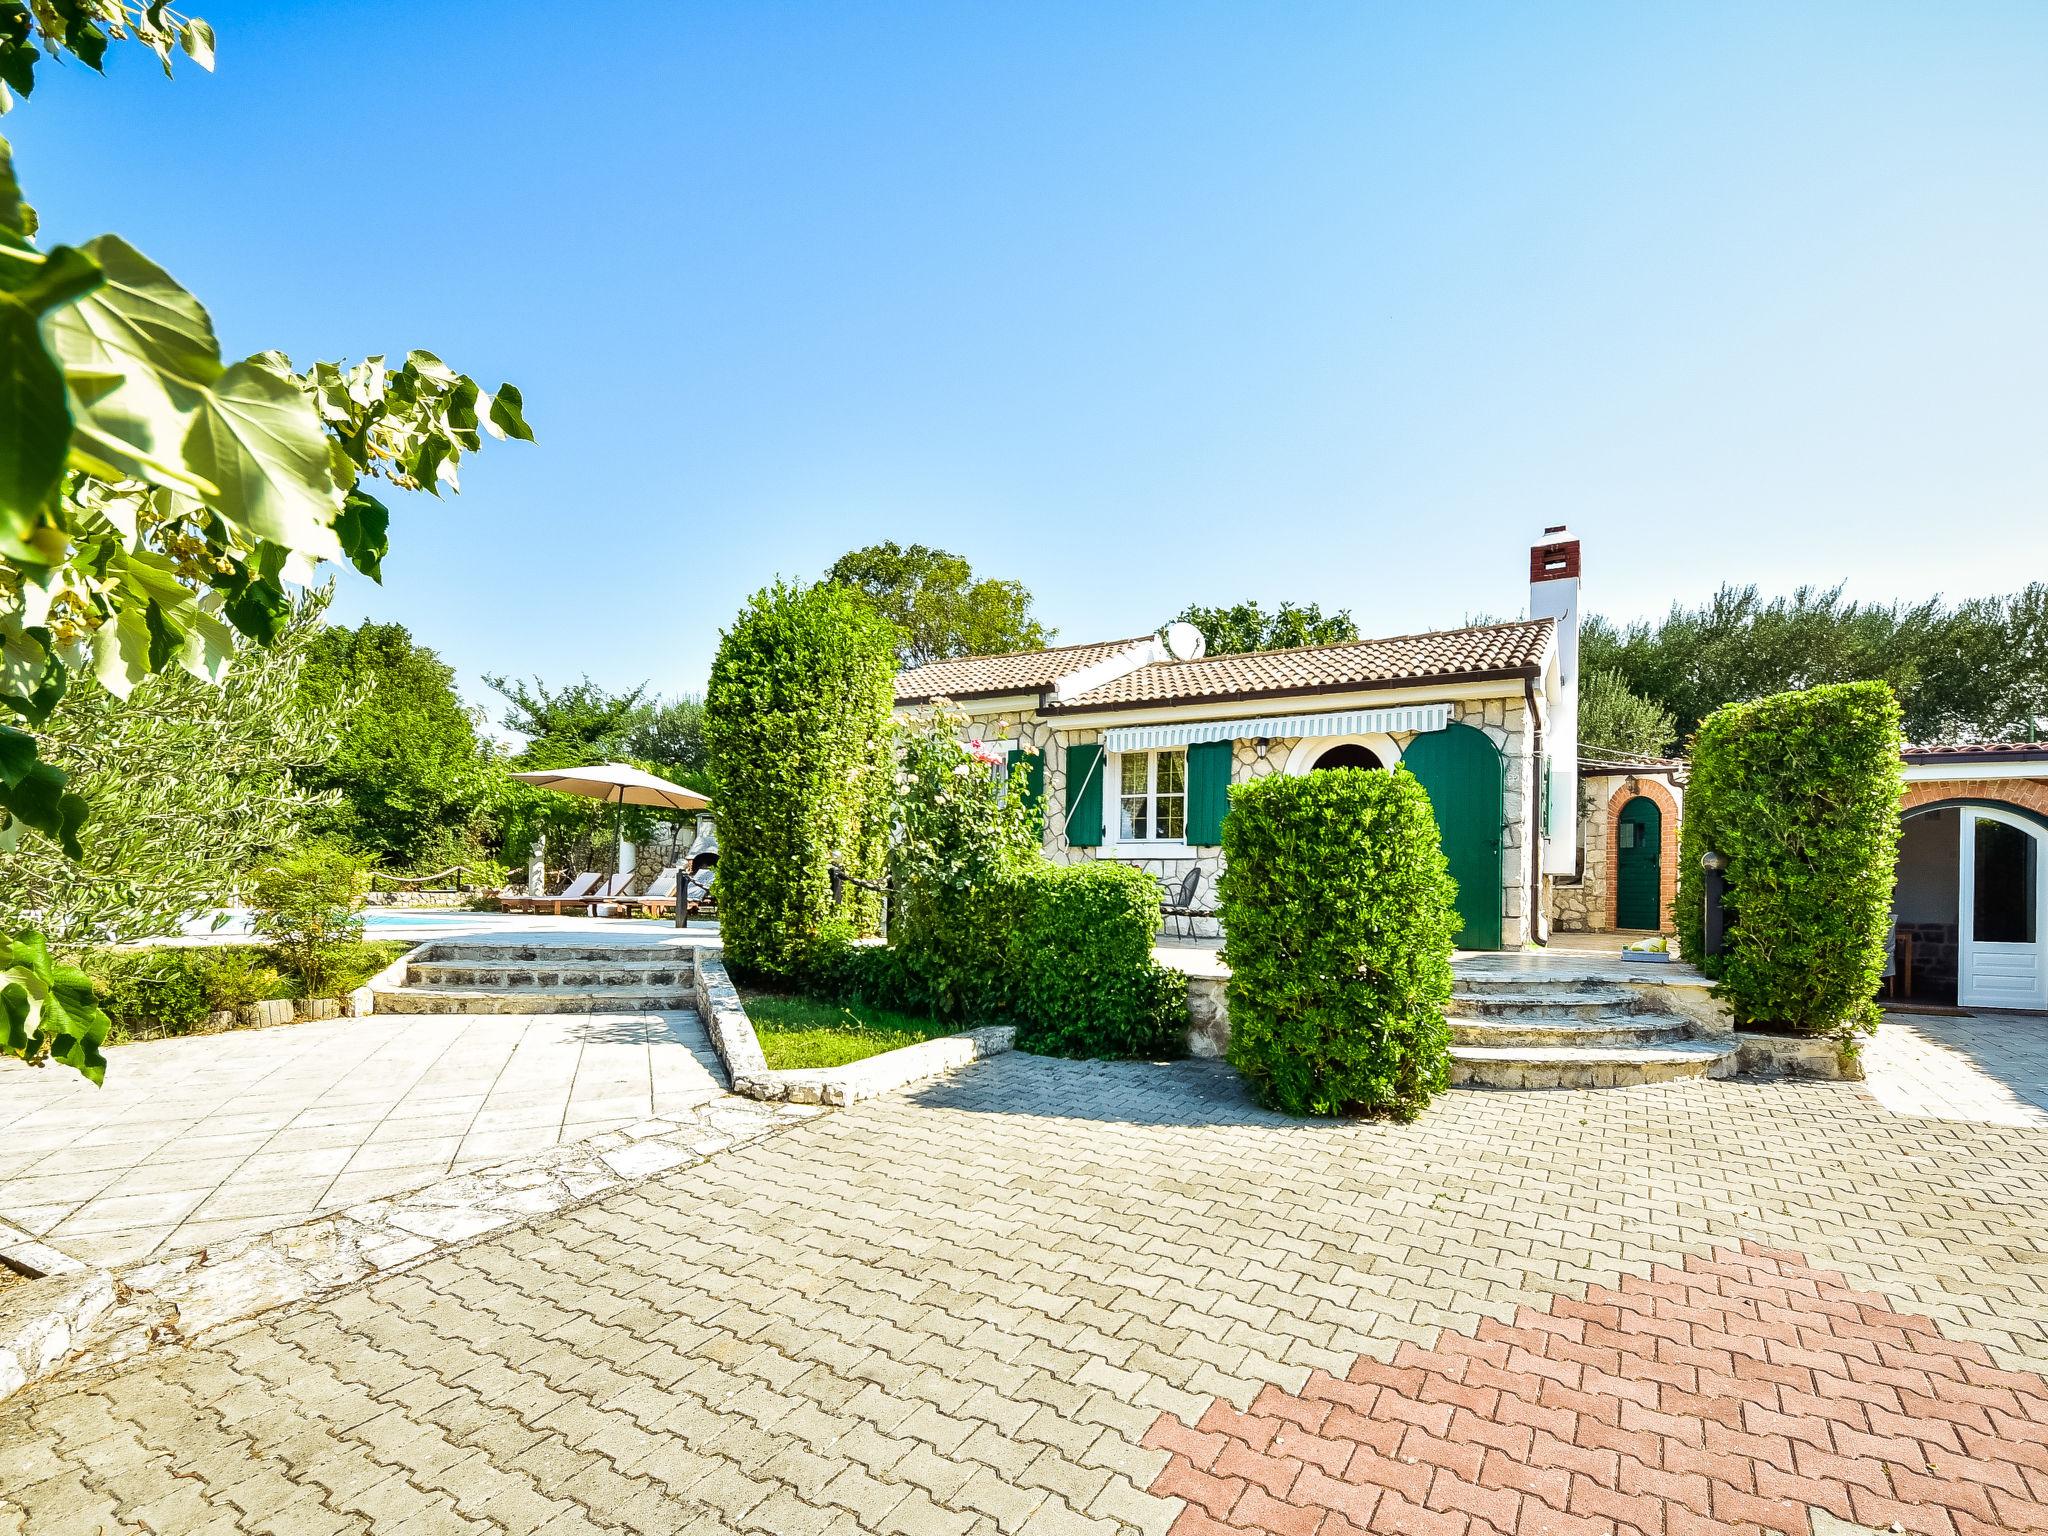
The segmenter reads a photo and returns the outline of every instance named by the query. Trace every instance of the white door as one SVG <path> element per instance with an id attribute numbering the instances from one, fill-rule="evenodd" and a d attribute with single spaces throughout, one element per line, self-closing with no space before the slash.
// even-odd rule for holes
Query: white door
<path id="1" fill-rule="evenodd" d="M 2043 915 L 2048 915 L 2048 865 L 2040 829 L 2019 816 L 1996 810 L 1966 806 L 1961 807 L 1959 1001 L 1963 1006 L 2027 1009 L 2048 1008 L 2048 957 L 2044 957 Z"/>

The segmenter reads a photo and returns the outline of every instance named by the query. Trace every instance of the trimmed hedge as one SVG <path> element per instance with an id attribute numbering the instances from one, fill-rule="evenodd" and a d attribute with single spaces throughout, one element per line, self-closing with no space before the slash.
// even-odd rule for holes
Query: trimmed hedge
<path id="1" fill-rule="evenodd" d="M 1226 866 L 1219 882 L 1231 1027 L 1229 1058 L 1261 1103 L 1294 1114 L 1380 1113 L 1411 1120 L 1448 1081 L 1450 962 L 1456 928 L 1454 893 L 1427 793 L 1409 772 L 1336 769 L 1303 776 L 1277 775 L 1233 787 L 1222 834 Z"/>
<path id="2" fill-rule="evenodd" d="M 1738 1023 L 1807 1034 L 1854 1034 L 1874 1027 L 1894 890 L 1903 778 L 1899 705 L 1889 686 L 1879 681 L 1824 686 L 1723 707 L 1705 721 L 1693 741 L 1682 834 L 1676 920 L 1684 957 L 1714 976 Z M 1720 957 L 1705 957 L 1702 855 L 1710 850 L 1725 856 L 1726 944 Z"/>
<path id="3" fill-rule="evenodd" d="M 1020 1002 L 1017 1047 L 1041 1054 L 1073 1057 L 1156 1058 L 1181 1055 L 1186 1023 L 1187 978 L 1154 962 L 1150 953 L 1161 926 L 1159 887 L 1150 875 L 1129 866 L 1102 860 L 1070 866 L 1040 865 L 1024 877 L 1023 923 L 1015 944 Z"/>
<path id="4" fill-rule="evenodd" d="M 836 915 L 831 903 L 830 870 L 835 862 L 853 876 L 879 882 L 886 844 L 891 773 L 888 754 L 896 630 L 851 589 L 829 584 L 801 587 L 778 583 L 755 594 L 721 641 L 706 693 L 704 727 L 720 840 L 719 903 L 727 962 L 744 974 L 793 981 L 805 975 L 812 952 L 837 917 L 858 930 L 871 929 L 880 912 L 877 900 L 858 892 Z"/>

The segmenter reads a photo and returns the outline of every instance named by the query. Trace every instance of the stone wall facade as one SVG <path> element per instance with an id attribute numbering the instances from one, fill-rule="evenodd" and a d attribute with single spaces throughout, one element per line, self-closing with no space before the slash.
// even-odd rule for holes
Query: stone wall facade
<path id="1" fill-rule="evenodd" d="M 1171 843 L 1152 845 L 1120 844 L 1113 837 L 1117 807 L 1113 780 L 1104 782 L 1105 845 L 1078 848 L 1068 841 L 1065 823 L 1067 746 L 1102 740 L 1100 727 L 1042 720 L 1027 712 L 969 714 L 968 732 L 985 742 L 1014 741 L 1018 750 L 1043 754 L 1047 812 L 1044 849 L 1053 860 L 1072 863 L 1105 856 L 1147 871 L 1176 899 L 1191 869 L 1201 872 L 1192 906 L 1214 909 L 1223 861 L 1221 848 Z M 1540 892 L 1531 885 L 1530 827 L 1526 814 L 1537 802 L 1526 700 L 1517 694 L 1452 702 L 1451 719 L 1484 732 L 1501 756 L 1503 777 L 1502 880 L 1503 948 L 1517 948 L 1532 936 L 1529 917 L 1541 908 Z M 1288 770 L 1306 739 L 1276 736 L 1263 743 L 1246 738 L 1233 743 L 1232 781 L 1239 784 Z M 1222 935 L 1216 918 L 1168 919 L 1169 934 L 1214 940 Z M 1414 734 L 1404 733 L 1380 740 L 1403 753 Z"/>

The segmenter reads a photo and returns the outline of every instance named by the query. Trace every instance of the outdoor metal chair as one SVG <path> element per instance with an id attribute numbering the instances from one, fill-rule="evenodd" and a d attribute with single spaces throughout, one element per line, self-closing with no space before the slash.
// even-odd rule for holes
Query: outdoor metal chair
<path id="1" fill-rule="evenodd" d="M 1169 893 L 1162 884 L 1162 913 L 1165 918 L 1183 920 L 1187 926 L 1186 937 L 1193 937 L 1192 922 L 1196 918 L 1214 915 L 1213 910 L 1198 906 L 1202 869 L 1197 866 L 1188 871 L 1182 881 L 1177 894 Z"/>

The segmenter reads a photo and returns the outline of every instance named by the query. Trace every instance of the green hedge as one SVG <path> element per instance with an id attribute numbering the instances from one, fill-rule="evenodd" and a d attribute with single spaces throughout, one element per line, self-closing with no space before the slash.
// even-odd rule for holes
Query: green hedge
<path id="1" fill-rule="evenodd" d="M 277 950 L 255 945 L 183 945 L 145 948 L 91 950 L 78 957 L 79 966 L 92 981 L 95 1001 L 112 1019 L 119 1033 L 185 1034 L 200 1028 L 211 1014 L 265 1000 L 309 996 L 306 987 L 292 976 Z M 328 996 L 343 994 L 360 985 L 412 946 L 406 941 L 360 941 L 331 945 L 324 953 Z"/>
<path id="2" fill-rule="evenodd" d="M 793 981 L 806 974 L 811 952 L 837 916 L 831 904 L 830 869 L 835 862 L 858 878 L 880 881 L 887 835 L 891 769 L 888 754 L 895 632 L 854 590 L 834 585 L 799 587 L 779 583 L 754 595 L 721 642 L 706 691 L 704 730 L 720 839 L 719 902 L 725 957 L 741 973 Z M 857 893 L 849 905 L 855 929 L 870 926 L 879 909 L 874 899 Z"/>
<path id="3" fill-rule="evenodd" d="M 1150 951 L 1160 925 L 1158 885 L 1141 871 L 1105 860 L 1074 866 L 1031 864 L 961 900 L 958 928 L 950 924 L 937 948 L 821 941 L 800 989 L 811 996 L 915 1013 L 969 1026 L 1014 1023 L 1020 1048 L 1042 1054 L 1100 1058 L 1161 1058 L 1182 1055 L 1186 1022 L 1186 978 L 1153 962 Z"/>
<path id="4" fill-rule="evenodd" d="M 1155 1058 L 1181 1055 L 1187 1022 L 1187 978 L 1152 961 L 1151 951 L 1161 925 L 1160 888 L 1152 877 L 1132 867 L 1104 860 L 1069 866 L 1041 865 L 1023 877 L 1022 923 L 1016 946 L 1019 1003 L 1018 1047 L 1031 1052 L 1072 1057 Z"/>
<path id="5" fill-rule="evenodd" d="M 1298 776 L 1277 775 L 1233 787 L 1222 833 L 1226 865 L 1218 886 L 1229 968 L 1230 1060 L 1262 1103 L 1295 1114 L 1384 1113 L 1410 1120 L 1448 1083 L 1450 961 L 1456 924 L 1454 896 L 1429 799 L 1410 773 L 1343 769 Z"/>
<path id="6" fill-rule="evenodd" d="M 1684 956 L 1714 976 L 1738 1023 L 1811 1034 L 1851 1034 L 1873 1026 L 1890 924 L 1903 787 L 1899 704 L 1884 682 L 1824 686 L 1723 707 L 1705 721 L 1694 739 L 1686 794 L 1675 917 Z M 1703 954 L 1703 855 L 1710 850 L 1727 858 L 1725 904 L 1728 921 L 1724 954 L 1711 960 Z"/>

